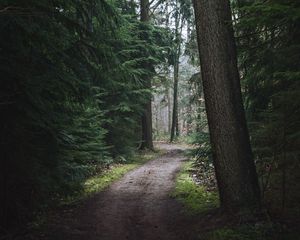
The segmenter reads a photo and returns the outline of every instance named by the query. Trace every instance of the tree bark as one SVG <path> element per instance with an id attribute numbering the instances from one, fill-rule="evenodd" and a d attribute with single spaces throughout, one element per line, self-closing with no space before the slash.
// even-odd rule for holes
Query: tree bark
<path id="1" fill-rule="evenodd" d="M 173 96 L 173 107 L 172 120 L 171 131 L 170 142 L 174 141 L 175 134 L 177 138 L 179 135 L 178 113 L 178 92 L 179 72 L 179 61 L 181 50 L 181 38 L 183 23 L 181 20 L 181 26 L 179 26 L 180 24 L 180 16 L 179 9 L 176 9 L 177 12 L 175 16 L 175 32 L 176 40 L 175 40 L 177 44 L 175 51 L 174 68 L 174 75 Z M 177 5 L 177 0 L 176 2 L 176 7 Z"/>
<path id="2" fill-rule="evenodd" d="M 149 22 L 150 17 L 149 14 L 149 9 L 150 7 L 149 0 L 140 0 L 140 21 L 143 22 Z"/>
<path id="3" fill-rule="evenodd" d="M 171 102 L 171 93 L 170 93 L 171 91 L 168 86 L 167 89 L 167 98 L 168 104 L 167 102 L 168 112 L 168 134 L 172 133 L 171 132 L 172 117 Z M 166 18 L 165 27 L 166 29 L 169 28 L 169 20 L 170 14 L 168 10 L 169 6 L 169 1 L 167 0 L 166 3 L 166 9 L 165 7 L 166 14 Z M 166 72 L 169 73 L 169 70 Z"/>
<path id="4" fill-rule="evenodd" d="M 168 134 L 172 133 L 171 132 L 171 118 L 172 120 L 171 116 L 172 114 L 171 107 L 171 102 L 170 91 L 168 88 L 167 93 L 168 109 Z"/>
<path id="5" fill-rule="evenodd" d="M 152 105 L 151 98 L 150 96 L 145 105 L 145 107 L 144 112 L 143 112 L 141 124 L 142 124 L 142 143 L 140 149 L 146 149 L 144 148 L 150 149 L 154 149 L 153 143 L 152 130 Z M 141 10 L 140 17 L 141 22 L 145 22 L 145 23 L 149 22 L 149 0 L 141 0 L 140 3 Z M 152 83 L 151 85 L 151 80 L 149 77 L 148 79 L 144 79 L 146 88 L 151 89 Z"/>
<path id="6" fill-rule="evenodd" d="M 178 89 L 179 70 L 179 66 L 178 59 L 176 59 L 174 65 L 174 82 L 173 91 L 174 89 L 173 96 L 173 107 L 172 118 L 171 131 L 170 142 L 174 142 L 175 132 L 177 137 L 178 127 Z"/>
<path id="7" fill-rule="evenodd" d="M 242 100 L 239 75 L 237 65 L 236 49 L 231 21 L 231 11 L 229 1 L 219 0 L 193 0 L 194 4 L 201 69 L 205 100 L 212 149 L 214 162 L 220 197 L 221 205 L 226 211 L 240 211 L 256 209 L 260 209 L 260 194 L 257 177 L 250 144 L 249 137 Z"/>

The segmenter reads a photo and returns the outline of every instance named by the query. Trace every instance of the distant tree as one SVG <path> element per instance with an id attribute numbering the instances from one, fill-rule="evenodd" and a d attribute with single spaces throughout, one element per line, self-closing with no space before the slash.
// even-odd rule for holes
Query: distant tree
<path id="1" fill-rule="evenodd" d="M 174 141 L 175 136 L 178 137 L 180 133 L 179 125 L 178 112 L 179 111 L 178 106 L 178 95 L 179 75 L 180 57 L 182 53 L 182 44 L 183 42 L 182 33 L 185 22 L 189 23 L 189 20 L 192 14 L 191 10 L 192 6 L 190 0 L 175 0 L 173 4 L 174 4 L 174 11 L 173 15 L 175 27 L 174 32 L 175 30 L 175 37 L 173 55 L 173 62 L 174 70 L 173 76 L 174 80 L 173 87 L 173 103 L 172 120 L 171 125 L 170 142 Z"/>
<path id="2" fill-rule="evenodd" d="M 173 90 L 173 109 L 172 113 L 171 130 L 170 142 L 173 142 L 175 135 L 178 137 L 179 135 L 178 113 L 178 93 L 179 71 L 179 60 L 181 53 L 181 47 L 182 41 L 181 37 L 183 24 L 182 12 L 181 14 L 179 7 L 178 9 L 178 1 L 176 0 L 175 5 L 175 10 L 174 14 L 175 20 L 174 18 L 175 24 L 175 39 L 174 54 L 174 58 L 173 62 L 174 70 L 173 77 L 174 75 Z"/>

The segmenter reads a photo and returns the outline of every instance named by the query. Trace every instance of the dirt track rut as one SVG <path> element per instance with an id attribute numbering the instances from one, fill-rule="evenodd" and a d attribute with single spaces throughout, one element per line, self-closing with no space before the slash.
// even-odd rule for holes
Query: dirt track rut
<path id="1" fill-rule="evenodd" d="M 61 239 L 68 240 L 120 240 L 126 239 L 135 240 L 156 240 L 161 239 L 168 240 L 187 239 L 182 229 L 185 225 L 180 205 L 173 199 L 168 196 L 174 186 L 175 177 L 185 159 L 182 153 L 182 148 L 175 145 L 161 144 L 159 146 L 168 152 L 156 159 L 148 162 L 142 166 L 128 173 L 121 179 L 111 185 L 108 189 L 85 202 L 80 208 L 75 211 L 66 212 L 65 216 L 53 225 L 49 225 L 48 234 L 45 239 L 57 240 Z"/>

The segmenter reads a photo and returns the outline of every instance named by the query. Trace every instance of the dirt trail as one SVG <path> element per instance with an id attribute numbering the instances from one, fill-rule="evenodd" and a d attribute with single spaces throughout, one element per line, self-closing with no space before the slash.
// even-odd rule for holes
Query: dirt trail
<path id="1" fill-rule="evenodd" d="M 142 166 L 128 173 L 121 179 L 113 184 L 105 191 L 88 200 L 78 209 L 74 211 L 66 211 L 63 217 L 57 220 L 55 224 L 50 225 L 43 239 L 60 240 L 121 240 L 125 239 L 136 240 L 157 240 L 161 239 L 168 240 L 190 239 L 186 234 L 185 227 L 187 223 L 183 216 L 181 207 L 175 200 L 170 198 L 169 194 L 173 187 L 176 174 L 179 170 L 185 158 L 182 153 L 183 148 L 175 145 L 165 144 L 159 144 L 159 147 L 167 150 L 167 153 L 156 159 L 148 162 Z"/>

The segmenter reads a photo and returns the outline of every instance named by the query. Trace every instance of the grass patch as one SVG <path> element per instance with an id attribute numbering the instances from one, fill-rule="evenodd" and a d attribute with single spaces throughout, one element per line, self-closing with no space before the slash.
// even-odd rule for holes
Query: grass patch
<path id="1" fill-rule="evenodd" d="M 244 225 L 234 228 L 223 228 L 212 231 L 206 234 L 202 239 L 211 240 L 258 240 L 267 239 L 263 230 L 255 227 L 255 226 Z"/>
<path id="2" fill-rule="evenodd" d="M 85 199 L 92 195 L 102 191 L 115 181 L 119 179 L 124 176 L 128 172 L 136 168 L 147 162 L 160 156 L 164 153 L 161 149 L 157 151 L 141 151 L 132 156 L 130 159 L 121 158 L 122 163 L 116 164 L 111 165 L 110 168 L 103 171 L 99 174 L 86 179 L 82 184 L 82 190 L 74 193 L 65 197 L 59 198 L 51 208 L 46 208 L 39 212 L 35 213 L 35 219 L 27 224 L 27 228 L 37 232 L 42 231 L 41 229 L 47 225 L 51 218 L 55 218 L 57 215 L 57 213 L 61 211 L 60 208 L 76 208 L 76 205 Z"/>
<path id="3" fill-rule="evenodd" d="M 136 154 L 130 159 L 127 162 L 123 157 L 122 160 L 124 163 L 120 164 L 116 164 L 112 165 L 109 169 L 103 171 L 101 174 L 93 176 L 87 179 L 83 182 L 83 186 L 82 191 L 75 194 L 62 199 L 61 205 L 67 205 L 74 204 L 79 201 L 85 198 L 103 190 L 115 181 L 122 177 L 128 172 L 140 166 L 146 162 L 150 160 L 154 159 L 163 154 L 163 151 L 143 151 Z"/>
<path id="4" fill-rule="evenodd" d="M 110 169 L 106 171 L 99 175 L 90 178 L 85 181 L 84 186 L 84 191 L 85 195 L 88 195 L 101 191 L 107 187 L 113 182 L 119 179 L 125 175 L 128 172 L 148 161 L 153 159 L 157 157 L 162 153 L 160 152 L 147 151 L 136 155 L 131 159 L 130 163 L 120 164 L 113 165 Z"/>
<path id="5" fill-rule="evenodd" d="M 115 165 L 111 167 L 112 168 L 99 175 L 92 177 L 88 179 L 84 182 L 84 195 L 88 195 L 101 191 L 107 187 L 113 182 L 116 180 L 120 179 L 125 174 L 139 165 L 135 164 L 131 163 L 133 164 L 129 164 Z"/>
<path id="6" fill-rule="evenodd" d="M 269 222 L 260 222 L 262 223 L 250 224 L 245 224 L 235 227 L 226 227 L 214 230 L 203 235 L 199 237 L 199 240 L 293 240 L 298 239 L 299 235 L 295 233 L 287 231 L 280 224 L 276 224 Z"/>
<path id="7" fill-rule="evenodd" d="M 208 192 L 204 186 L 200 186 L 195 183 L 190 175 L 192 168 L 192 162 L 188 162 L 184 164 L 182 169 L 178 175 L 176 179 L 176 183 L 174 191 L 171 193 L 171 197 L 175 198 L 180 202 L 184 204 L 186 211 L 190 214 L 197 214 L 218 207 L 219 205 L 218 195 L 217 192 Z"/>

